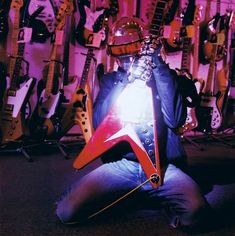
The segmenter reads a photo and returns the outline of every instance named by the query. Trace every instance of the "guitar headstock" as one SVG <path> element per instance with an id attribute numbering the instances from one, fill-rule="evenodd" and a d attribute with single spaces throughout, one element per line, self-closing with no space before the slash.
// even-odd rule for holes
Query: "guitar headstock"
<path id="1" fill-rule="evenodd" d="M 57 24 L 56 25 L 56 30 L 61 30 L 65 24 L 66 17 L 67 15 L 71 15 L 73 13 L 74 9 L 73 0 L 65 0 L 63 4 L 62 3 L 59 9 L 58 13 L 56 17 Z"/>
<path id="2" fill-rule="evenodd" d="M 12 0 L 11 5 L 10 7 L 14 9 L 19 10 L 23 5 L 23 0 Z"/>
<path id="3" fill-rule="evenodd" d="M 195 9 L 194 16 L 193 24 L 196 26 L 200 26 L 199 25 L 202 19 L 202 12 L 203 6 L 201 4 L 197 4 Z"/>

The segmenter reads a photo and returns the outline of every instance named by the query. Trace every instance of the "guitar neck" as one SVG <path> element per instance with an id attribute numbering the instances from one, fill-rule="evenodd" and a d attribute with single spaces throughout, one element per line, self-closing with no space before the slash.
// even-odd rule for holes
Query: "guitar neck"
<path id="1" fill-rule="evenodd" d="M 183 43 L 182 54 L 181 69 L 184 70 L 188 70 L 190 73 L 191 57 L 191 45 L 192 39 L 189 37 L 183 37 Z"/>
<path id="2" fill-rule="evenodd" d="M 85 88 L 87 82 L 89 71 L 90 66 L 93 55 L 93 50 L 95 49 L 91 48 L 88 48 L 88 50 L 85 62 L 84 67 L 81 78 L 79 87 L 83 89 Z"/>
<path id="3" fill-rule="evenodd" d="M 235 87 L 235 65 L 234 67 L 235 63 L 235 29 L 233 32 L 233 38 L 231 39 L 230 52 L 230 77 L 229 75 L 231 82 L 231 87 Z"/>
<path id="4" fill-rule="evenodd" d="M 167 4 L 167 0 L 160 0 L 162 1 L 158 1 L 155 7 L 155 9 L 153 17 L 151 21 L 151 23 L 149 33 L 156 36 L 160 36 L 161 32 L 161 29 L 163 25 L 164 19 L 164 14 Z"/>
<path id="5" fill-rule="evenodd" d="M 207 22 L 210 20 L 211 16 L 210 17 L 211 5 L 211 0 L 207 0 L 206 2 L 206 6 L 205 13 L 204 21 Z"/>
<path id="6" fill-rule="evenodd" d="M 200 35 L 199 30 L 200 30 L 199 25 L 195 25 L 194 30 L 194 41 L 193 58 L 193 65 L 192 74 L 193 78 L 198 78 L 198 71 L 199 65 L 198 61 L 199 55 L 199 39 Z"/>
<path id="7" fill-rule="evenodd" d="M 15 12 L 13 28 L 12 45 L 12 55 L 10 55 L 14 58 L 11 60 L 10 61 L 9 72 L 11 80 L 10 87 L 12 89 L 17 89 L 19 85 L 19 80 L 22 62 L 24 54 L 25 43 L 18 43 L 19 28 L 20 20 L 20 10 L 16 8 Z"/>
<path id="8" fill-rule="evenodd" d="M 11 56 L 14 58 L 11 58 L 9 65 L 9 73 L 11 79 L 13 76 L 15 66 L 16 62 L 16 59 L 15 59 L 18 55 L 18 39 L 19 27 L 20 13 L 20 9 L 14 9 L 13 30 L 12 34 L 11 47 Z"/>
<path id="9" fill-rule="evenodd" d="M 214 83 L 214 79 L 216 64 L 216 56 L 218 45 L 216 44 L 212 44 L 212 50 L 210 62 L 208 72 L 208 76 L 206 84 L 205 93 L 208 94 L 213 95 Z"/>
<path id="10" fill-rule="evenodd" d="M 221 5 L 220 7 L 221 4 L 221 1 L 219 0 L 217 0 L 216 3 L 216 13 L 220 14 Z"/>
<path id="11" fill-rule="evenodd" d="M 55 44 L 53 44 L 51 54 L 48 70 L 47 78 L 46 82 L 45 93 L 46 96 L 50 96 L 51 93 L 53 88 L 53 83 L 55 72 L 56 65 L 57 53 L 57 45 Z"/>

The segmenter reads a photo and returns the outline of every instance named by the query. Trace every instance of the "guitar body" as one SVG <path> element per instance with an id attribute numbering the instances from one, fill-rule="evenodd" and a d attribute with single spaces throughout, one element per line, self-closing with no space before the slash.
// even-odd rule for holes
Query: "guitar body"
<path id="1" fill-rule="evenodd" d="M 95 32 L 99 32 L 98 31 L 94 29 L 94 27 L 96 23 L 99 19 L 98 19 L 100 16 L 101 18 L 104 13 L 105 9 L 100 9 L 96 11 L 93 12 L 90 8 L 89 5 L 90 4 L 86 5 L 84 3 L 80 3 L 78 6 L 80 14 L 80 20 L 77 26 L 75 34 L 77 40 L 80 44 L 84 46 L 88 40 L 89 39 L 89 35 L 91 35 Z"/>
<path id="2" fill-rule="evenodd" d="M 153 164 L 151 158 L 154 158 L 155 154 L 158 155 L 158 149 L 150 137 L 155 131 L 152 109 L 149 109 L 149 105 L 153 106 L 152 102 L 151 89 L 145 85 L 134 87 L 133 83 L 127 85 L 119 96 L 114 105 L 109 111 L 88 142 L 73 163 L 74 168 L 79 169 L 83 167 L 100 156 L 108 150 L 114 147 L 123 141 L 129 143 L 142 166 L 148 178 L 154 175 L 160 177 L 160 163 L 156 161 L 156 168 Z M 138 100 L 147 102 L 144 107 L 147 108 L 147 112 L 143 112 L 143 108 L 141 108 L 129 117 L 129 110 L 123 109 L 120 106 L 126 98 L 127 94 L 132 94 L 132 98 L 127 99 L 125 104 L 129 107 L 136 107 L 136 94 L 142 94 L 138 98 Z M 160 185 L 161 181 L 152 184 L 155 188 Z M 142 140 L 142 136 L 148 136 L 148 139 Z"/>
<path id="3" fill-rule="evenodd" d="M 203 44 L 203 48 L 204 58 L 205 60 L 204 61 L 208 63 L 209 62 L 212 55 L 212 51 L 213 45 L 210 41 L 205 41 Z M 219 61 L 223 59 L 226 54 L 226 49 L 225 45 L 221 45 L 219 46 L 218 47 L 217 52 L 216 61 Z"/>
<path id="4" fill-rule="evenodd" d="M 51 36 L 55 29 L 55 15 L 53 5 L 50 0 L 43 0 L 45 1 L 39 0 L 30 0 L 27 11 L 28 15 L 31 16 L 39 7 L 43 7 L 44 8 L 42 12 L 34 19 L 30 22 L 30 26 L 31 26 L 33 30 L 32 35 L 32 41 L 43 43 L 44 42 Z"/>
<path id="5" fill-rule="evenodd" d="M 41 94 L 38 103 L 38 115 L 43 118 L 49 118 L 54 114 L 55 114 L 57 107 L 58 107 L 61 95 L 61 93 L 59 92 L 55 94 L 50 94 L 48 97 L 46 94 L 45 89 L 44 89 Z"/>
<path id="6" fill-rule="evenodd" d="M 198 122 L 199 120 L 198 130 L 201 131 L 205 132 L 217 129 L 221 126 L 222 122 L 222 115 L 220 110 L 219 109 L 217 104 L 219 99 L 221 95 L 219 91 L 215 96 L 203 94 L 201 96 L 201 102 L 199 108 L 198 106 L 196 111 L 197 113 Z"/>
<path id="7" fill-rule="evenodd" d="M 164 45 L 166 49 L 168 52 L 172 52 L 179 51 L 182 47 L 182 41 L 180 35 L 180 31 L 182 24 L 182 17 L 175 17 L 173 21 L 170 24 L 170 33 L 169 38 L 166 39 Z"/>
<path id="8" fill-rule="evenodd" d="M 33 137 L 37 139 L 44 139 L 50 137 L 57 137 L 57 136 L 60 131 L 61 122 L 60 121 L 60 116 L 59 111 L 62 100 L 63 95 L 62 90 L 58 90 L 58 89 L 53 93 L 47 94 L 46 91 L 45 86 L 45 82 L 46 81 L 42 80 L 38 82 L 38 101 L 30 121 L 30 131 Z"/>
<path id="9" fill-rule="evenodd" d="M 6 96 L 5 94 L 4 102 L 1 114 L 2 136 L 2 142 L 5 143 L 10 141 L 14 141 L 20 138 L 24 135 L 28 134 L 26 122 L 25 117 L 26 104 L 30 96 L 34 86 L 36 82 L 36 79 L 32 78 L 31 78 L 17 90 L 12 90 L 10 87 L 6 92 Z"/>
<path id="10" fill-rule="evenodd" d="M 199 105 L 198 102 L 196 102 L 197 104 L 192 107 L 187 107 L 187 115 L 185 123 L 182 127 L 181 130 L 182 133 L 188 132 L 197 128 L 199 124 L 196 111 L 197 108 L 195 108 Z M 203 80 L 198 80 L 194 82 L 195 84 L 196 89 L 198 94 L 201 94 L 201 92 L 203 89 L 205 84 Z"/>
<path id="11" fill-rule="evenodd" d="M 66 110 L 62 118 L 61 125 L 61 134 L 63 135 L 67 133 L 74 125 L 79 125 L 80 128 L 86 143 L 87 143 L 93 134 L 94 130 L 93 131 L 92 114 L 92 102 L 90 93 L 89 88 L 89 87 L 86 83 L 85 88 L 86 89 L 78 88 L 76 89 L 76 93 L 73 94 L 72 97 L 71 101 Z"/>

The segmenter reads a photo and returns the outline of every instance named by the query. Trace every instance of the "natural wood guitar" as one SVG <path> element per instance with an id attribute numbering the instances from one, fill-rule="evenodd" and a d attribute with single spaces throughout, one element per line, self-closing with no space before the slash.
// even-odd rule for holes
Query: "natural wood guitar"
<path id="1" fill-rule="evenodd" d="M 73 4 L 73 0 L 65 0 L 61 5 L 56 18 L 56 28 L 51 51 L 46 80 L 42 79 L 38 85 L 38 102 L 36 106 L 30 122 L 31 130 L 32 135 L 36 138 L 43 139 L 56 136 L 60 131 L 60 118 L 58 114 L 63 96 L 63 82 L 60 76 L 61 74 L 61 64 L 60 59 L 58 53 L 58 48 L 62 47 L 63 36 L 63 31 L 67 16 L 71 15 L 74 9 Z"/>
<path id="2" fill-rule="evenodd" d="M 62 125 L 61 131 L 61 135 L 65 135 L 74 125 L 79 125 L 86 143 L 88 142 L 94 132 L 93 128 L 92 119 L 92 105 L 93 103 L 90 89 L 88 81 L 88 77 L 91 63 L 94 57 L 94 53 L 95 47 L 89 47 L 87 53 L 85 62 L 81 78 L 77 87 L 75 91 L 72 96 L 71 100 L 62 118 L 61 126 Z M 115 16 L 118 12 L 117 4 L 113 1 L 114 4 L 109 6 L 109 8 L 104 10 L 103 21 L 99 26 L 97 25 L 96 31 L 102 30 L 107 31 L 108 24 L 108 20 L 110 16 Z M 95 34 L 91 31 L 91 35 Z M 107 38 L 105 36 L 104 40 Z"/>
<path id="3" fill-rule="evenodd" d="M 10 62 L 9 67 L 10 87 L 6 91 L 4 97 L 4 101 L 1 113 L 2 137 L 2 142 L 5 143 L 16 140 L 24 136 L 29 134 L 28 129 L 25 118 L 26 104 L 31 94 L 33 88 L 36 82 L 36 78 L 29 78 L 26 74 L 27 77 L 23 79 L 27 81 L 22 84 L 21 69 L 22 61 L 23 61 L 25 42 L 18 42 L 20 31 L 20 10 L 23 5 L 23 1 L 17 0 L 12 0 L 11 7 L 15 12 L 12 37 L 12 53 Z M 42 9 L 37 9 L 31 17 L 35 17 Z M 25 19 L 26 24 L 22 26 L 28 26 L 30 19 Z"/>

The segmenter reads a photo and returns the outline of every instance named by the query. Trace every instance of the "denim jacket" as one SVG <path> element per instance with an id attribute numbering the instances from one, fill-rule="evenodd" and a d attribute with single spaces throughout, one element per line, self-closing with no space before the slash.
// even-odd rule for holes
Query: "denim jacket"
<path id="1" fill-rule="evenodd" d="M 179 164 L 184 162 L 186 155 L 181 143 L 180 138 L 176 131 L 178 127 L 182 126 L 184 124 L 186 116 L 186 107 L 184 101 L 175 71 L 170 69 L 169 66 L 159 59 L 156 52 L 153 56 L 153 61 L 156 66 L 153 70 L 153 80 L 156 84 L 155 111 L 156 111 L 157 129 L 158 141 L 161 165 L 171 163 Z M 119 68 L 118 70 L 104 75 L 101 81 L 99 95 L 98 93 L 97 99 L 94 105 L 93 122 L 95 128 L 99 125 L 114 102 L 116 101 L 117 97 L 125 86 L 127 76 L 125 72 Z M 124 155 L 128 152 L 131 153 L 129 150 L 122 152 L 123 156 L 127 158 L 132 155 Z"/>

